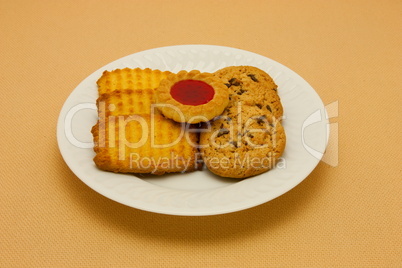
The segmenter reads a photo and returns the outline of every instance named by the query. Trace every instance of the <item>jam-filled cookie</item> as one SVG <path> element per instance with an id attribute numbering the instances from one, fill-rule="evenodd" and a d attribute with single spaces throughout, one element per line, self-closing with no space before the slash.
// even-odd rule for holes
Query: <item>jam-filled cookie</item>
<path id="1" fill-rule="evenodd" d="M 156 90 L 156 105 L 160 112 L 166 117 L 178 122 L 185 122 L 193 124 L 208 121 L 221 114 L 229 102 L 229 90 L 219 78 L 210 73 L 202 73 L 198 70 L 194 70 L 189 72 L 183 70 L 176 74 L 169 74 L 166 79 L 161 81 L 159 86 Z"/>

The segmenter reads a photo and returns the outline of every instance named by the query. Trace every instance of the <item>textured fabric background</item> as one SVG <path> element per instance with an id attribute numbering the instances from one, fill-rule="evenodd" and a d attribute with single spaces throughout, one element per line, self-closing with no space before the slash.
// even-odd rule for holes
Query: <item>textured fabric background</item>
<path id="1" fill-rule="evenodd" d="M 401 51 L 402 1 L 379 1 L 177 1 L 9 1 L 1 0 L 0 5 L 0 120 L 1 124 L 0 181 L 0 267 L 402 267 L 401 206 Z M 332 146 L 327 157 L 332 165 L 321 162 L 308 178 L 288 193 L 270 202 L 248 210 L 225 215 L 202 217 L 180 217 L 154 214 L 127 207 L 105 198 L 84 185 L 68 168 L 59 153 L 55 135 L 58 114 L 66 98 L 84 78 L 102 66 L 118 58 L 147 49 L 177 44 L 207 44 L 229 46 L 251 51 L 271 58 L 293 69 L 312 85 L 327 105 L 337 101 L 339 109 L 334 108 L 332 122 L 333 127 Z"/>

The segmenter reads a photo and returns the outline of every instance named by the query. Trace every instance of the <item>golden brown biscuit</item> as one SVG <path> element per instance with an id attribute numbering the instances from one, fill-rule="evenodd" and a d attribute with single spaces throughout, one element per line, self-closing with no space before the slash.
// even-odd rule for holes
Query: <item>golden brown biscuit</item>
<path id="1" fill-rule="evenodd" d="M 177 122 L 181 122 L 196 123 L 209 121 L 216 116 L 221 114 L 229 102 L 228 88 L 224 85 L 220 79 L 209 73 L 202 73 L 196 70 L 188 72 L 186 71 L 181 71 L 177 74 L 171 74 L 165 79 L 161 81 L 159 86 L 156 91 L 156 102 L 161 113 L 167 117 Z"/>
<path id="2" fill-rule="evenodd" d="M 242 102 L 242 105 L 256 106 L 264 111 L 270 111 L 277 119 L 281 120 L 283 113 L 283 108 L 279 97 L 277 93 L 277 86 L 269 75 L 261 69 L 251 66 L 229 66 L 216 71 L 214 74 L 222 80 L 229 89 L 229 94 L 230 102 L 228 106 L 237 105 L 238 102 Z"/>
<path id="3" fill-rule="evenodd" d="M 241 178 L 245 178 L 263 173 L 273 168 L 277 160 L 282 154 L 284 150 L 286 142 L 286 138 L 284 130 L 280 122 L 268 111 L 263 110 L 253 106 L 238 106 L 228 107 L 222 115 L 211 122 L 211 131 L 207 132 L 201 133 L 200 140 L 201 151 L 204 162 L 210 171 L 222 177 Z"/>
<path id="4" fill-rule="evenodd" d="M 188 172 L 198 169 L 196 144 L 198 143 L 198 136 L 194 133 L 186 132 L 185 126 L 165 118 L 159 114 L 151 115 L 145 114 L 143 115 L 131 115 L 113 116 L 99 120 L 97 124 L 92 128 L 92 132 L 95 144 L 94 149 L 96 153 L 94 160 L 96 166 L 102 170 L 115 172 L 128 173 L 148 173 L 160 175 L 165 173 L 176 172 Z"/>
<path id="5" fill-rule="evenodd" d="M 155 94 L 155 89 L 126 89 L 124 90 L 116 90 L 109 93 L 102 94 L 97 100 L 98 113 L 100 118 L 104 117 L 113 116 L 123 115 L 140 114 L 151 114 L 152 112 L 159 113 L 156 108 L 152 109 L 152 104 L 154 104 Z"/>
<path id="6" fill-rule="evenodd" d="M 133 69 L 127 68 L 122 69 L 118 69 L 111 71 L 104 71 L 101 77 L 97 81 L 99 96 L 105 93 L 109 93 L 115 90 L 128 89 L 145 89 L 147 88 L 154 89 L 158 87 L 161 80 L 166 78 L 171 72 L 167 71 L 153 70 L 149 68 L 144 69 L 138 68 Z"/>

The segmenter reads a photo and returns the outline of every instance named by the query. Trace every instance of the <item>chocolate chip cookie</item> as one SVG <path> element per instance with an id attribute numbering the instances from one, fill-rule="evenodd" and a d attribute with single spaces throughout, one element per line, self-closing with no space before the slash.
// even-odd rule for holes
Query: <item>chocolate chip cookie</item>
<path id="1" fill-rule="evenodd" d="M 261 69 L 251 66 L 229 66 L 215 72 L 214 75 L 220 78 L 229 89 L 229 100 L 230 98 L 229 107 L 240 102 L 244 105 L 255 106 L 262 110 L 271 112 L 279 121 L 283 115 L 283 108 L 278 94 L 277 93 L 277 86 L 269 75 Z"/>
<path id="2" fill-rule="evenodd" d="M 267 73 L 255 67 L 249 66 L 231 66 L 219 70 L 214 73 L 229 88 L 229 103 L 222 115 L 209 122 L 209 131 L 203 131 L 200 135 L 200 148 L 204 162 L 209 170 L 219 176 L 237 178 L 245 178 L 260 174 L 272 169 L 284 150 L 286 142 L 286 137 L 284 129 L 280 122 L 283 114 L 283 109 L 277 91 L 277 86 Z"/>
<path id="3" fill-rule="evenodd" d="M 285 132 L 280 122 L 269 112 L 254 106 L 242 106 L 240 102 L 239 105 L 228 107 L 223 114 L 212 121 L 210 127 L 210 131 L 202 133 L 200 137 L 200 147 L 204 162 L 210 171 L 222 177 L 241 178 L 245 178 L 263 173 L 273 168 L 277 160 L 282 154 L 284 150 L 286 142 Z"/>

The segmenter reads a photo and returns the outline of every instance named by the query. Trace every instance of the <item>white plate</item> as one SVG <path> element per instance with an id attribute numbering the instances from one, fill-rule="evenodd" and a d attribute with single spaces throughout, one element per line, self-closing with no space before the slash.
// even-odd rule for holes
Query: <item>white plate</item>
<path id="1" fill-rule="evenodd" d="M 325 150 L 329 133 L 329 126 L 324 106 L 319 96 L 309 84 L 294 72 L 281 64 L 258 54 L 234 48 L 206 45 L 181 45 L 147 50 L 127 56 L 110 63 L 96 71 L 80 83 L 67 99 L 60 113 L 57 128 L 57 139 L 62 156 L 69 167 L 83 182 L 99 193 L 113 200 L 132 207 L 153 212 L 176 215 L 213 215 L 243 210 L 269 201 L 287 192 L 306 178 L 319 162 Z M 129 67 L 151 68 L 175 72 L 196 69 L 207 72 L 213 72 L 221 68 L 235 65 L 248 65 L 255 66 L 269 73 L 277 84 L 284 109 L 283 125 L 286 131 L 287 143 L 283 158 L 276 168 L 263 174 L 243 180 L 220 178 L 205 170 L 184 174 L 174 174 L 158 177 L 138 177 L 127 174 L 117 174 L 101 171 L 94 166 L 93 157 L 91 127 L 96 123 L 97 117 L 95 102 L 97 98 L 97 87 L 96 82 L 104 70 Z"/>

